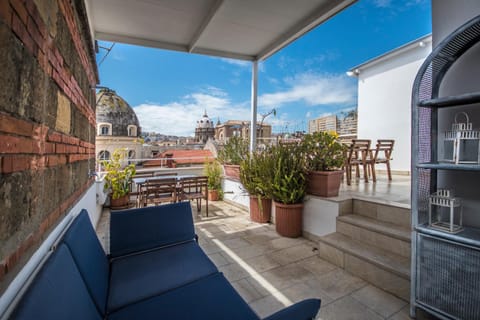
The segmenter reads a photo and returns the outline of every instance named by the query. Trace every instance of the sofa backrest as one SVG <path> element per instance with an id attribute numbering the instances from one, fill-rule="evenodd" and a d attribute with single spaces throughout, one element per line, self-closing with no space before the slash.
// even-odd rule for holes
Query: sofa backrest
<path id="1" fill-rule="evenodd" d="M 64 244 L 61 244 L 49 258 L 39 272 L 35 277 L 11 315 L 9 319 L 38 319 L 61 320 L 66 319 L 73 320 L 96 319 L 101 320 L 102 316 L 96 307 L 91 297 L 69 250 Z"/>
<path id="2" fill-rule="evenodd" d="M 195 233 L 191 206 L 189 201 L 177 203 L 111 212 L 110 229 L 110 254 L 114 257 L 156 248 L 176 243 L 188 241 L 192 241 L 195 237 Z"/>
<path id="3" fill-rule="evenodd" d="M 109 262 L 105 253 L 99 241 L 86 210 L 83 210 L 76 218 L 65 234 L 62 241 L 66 244 L 69 249 L 87 287 L 99 311 L 103 314 L 105 314 L 108 291 L 109 273 Z"/>

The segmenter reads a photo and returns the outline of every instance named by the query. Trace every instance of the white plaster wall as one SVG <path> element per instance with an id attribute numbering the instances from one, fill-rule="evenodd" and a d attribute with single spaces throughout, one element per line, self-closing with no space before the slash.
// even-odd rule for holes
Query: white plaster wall
<path id="1" fill-rule="evenodd" d="M 425 47 L 417 47 L 385 61 L 379 62 L 367 68 L 361 69 L 358 79 L 358 139 L 372 139 L 372 149 L 378 139 L 394 139 L 395 143 L 391 165 L 392 170 L 410 172 L 411 154 L 411 100 L 413 81 L 422 63 L 431 51 L 431 44 L 427 43 Z M 384 165 L 379 165 L 378 170 L 386 169 Z"/>
<path id="2" fill-rule="evenodd" d="M 222 189 L 224 192 L 224 199 L 238 204 L 247 208 L 249 208 L 249 196 L 241 183 L 237 181 L 228 179 L 223 179 Z"/>

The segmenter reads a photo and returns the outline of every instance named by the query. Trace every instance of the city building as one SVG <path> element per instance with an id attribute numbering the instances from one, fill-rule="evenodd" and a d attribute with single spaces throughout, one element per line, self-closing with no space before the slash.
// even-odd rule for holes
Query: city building
<path id="1" fill-rule="evenodd" d="M 215 138 L 219 143 L 223 143 L 231 137 L 236 136 L 244 138 L 249 140 L 250 130 L 250 122 L 241 120 L 229 120 L 222 124 L 217 123 L 215 130 Z M 270 139 L 272 135 L 272 129 L 271 125 L 263 123 L 257 123 L 257 140 L 266 139 Z"/>
<path id="2" fill-rule="evenodd" d="M 143 141 L 140 137 L 141 129 L 138 119 L 134 111 L 125 100 L 121 97 L 113 90 L 104 88 L 97 93 L 96 122 L 97 133 L 95 141 L 96 147 L 96 156 L 97 160 L 108 160 L 116 149 L 124 149 L 126 158 L 130 159 L 143 158 L 142 149 Z"/>
<path id="3" fill-rule="evenodd" d="M 311 120 L 309 122 L 308 133 L 321 132 L 336 132 L 341 140 L 349 140 L 357 138 L 357 114 L 354 109 L 345 114 L 343 113 L 339 115 L 330 115 Z"/>
<path id="4" fill-rule="evenodd" d="M 197 122 L 197 124 L 195 130 L 195 142 L 204 144 L 211 138 L 213 139 L 215 135 L 215 131 L 213 122 L 208 116 L 206 110 L 203 116 Z"/>

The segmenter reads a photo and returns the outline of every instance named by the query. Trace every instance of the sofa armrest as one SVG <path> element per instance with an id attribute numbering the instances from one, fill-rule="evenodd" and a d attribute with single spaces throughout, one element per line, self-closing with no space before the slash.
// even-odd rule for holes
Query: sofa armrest
<path id="1" fill-rule="evenodd" d="M 314 319 L 318 312 L 321 304 L 321 300 L 317 299 L 308 299 L 297 303 L 282 310 L 277 312 L 274 314 L 264 319 L 265 320 L 309 320 Z"/>
<path id="2" fill-rule="evenodd" d="M 194 240 L 195 236 L 191 207 L 189 202 L 181 202 L 172 204 L 111 212 L 110 231 L 110 256 L 114 258 L 120 256 L 153 249 L 182 242 Z"/>

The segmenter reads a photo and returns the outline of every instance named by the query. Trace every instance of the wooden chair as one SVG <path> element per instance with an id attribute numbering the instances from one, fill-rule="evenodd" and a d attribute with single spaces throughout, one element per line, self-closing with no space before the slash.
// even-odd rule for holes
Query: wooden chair
<path id="1" fill-rule="evenodd" d="M 390 164 L 390 160 L 392 160 L 392 154 L 395 141 L 393 140 L 383 140 L 379 139 L 377 142 L 376 147 L 371 165 L 372 171 L 372 177 L 374 182 L 376 181 L 375 168 L 375 164 L 386 164 L 387 169 L 388 179 L 390 182 L 392 179 Z M 381 154 L 383 151 L 383 155 Z"/>
<path id="2" fill-rule="evenodd" d="M 347 184 L 351 186 L 352 174 L 352 168 L 355 167 L 356 171 L 356 177 L 360 179 L 360 171 L 359 173 L 360 164 L 363 168 L 364 180 L 368 183 L 368 175 L 372 160 L 372 154 L 370 148 L 371 140 L 363 139 L 353 139 L 351 144 L 347 153 L 347 158 L 345 166 L 347 178 Z"/>
<path id="3" fill-rule="evenodd" d="M 173 203 L 177 201 L 177 178 L 171 178 L 167 179 L 150 179 L 145 182 L 141 187 L 140 195 L 139 200 L 141 206 L 145 207 L 151 204 L 155 205 L 159 205 L 166 202 Z"/>
<path id="4" fill-rule="evenodd" d="M 131 180 L 129 187 L 130 191 L 129 192 L 129 202 L 131 203 L 135 202 L 135 206 L 139 207 L 140 189 L 138 185 L 137 185 L 132 181 Z M 153 177 L 153 171 L 151 172 L 138 172 L 132 177 L 135 178 L 148 178 Z M 133 196 L 134 200 L 131 200 Z"/>
<path id="5" fill-rule="evenodd" d="M 201 210 L 201 202 L 204 198 L 206 202 L 206 214 L 208 218 L 208 178 L 205 176 L 198 176 L 200 177 L 195 177 L 181 178 L 179 181 L 180 188 L 179 189 L 179 201 L 183 201 L 186 200 L 191 201 L 196 200 L 197 204 L 197 211 L 200 212 Z"/>

